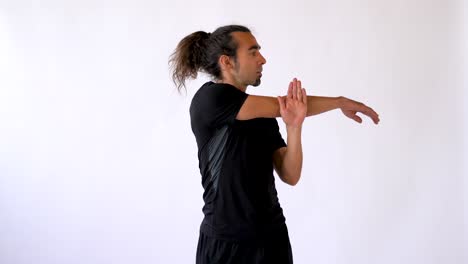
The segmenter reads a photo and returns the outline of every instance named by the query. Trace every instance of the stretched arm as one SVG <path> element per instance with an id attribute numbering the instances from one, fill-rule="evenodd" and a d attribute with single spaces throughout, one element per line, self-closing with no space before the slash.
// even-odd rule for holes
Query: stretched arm
<path id="1" fill-rule="evenodd" d="M 354 120 L 359 123 L 362 123 L 362 119 L 356 115 L 359 112 L 364 114 L 370 117 L 376 125 L 380 122 L 379 115 L 371 108 L 360 102 L 355 101 L 344 97 L 330 97 L 308 96 L 307 99 L 308 105 L 307 116 L 317 115 L 325 112 L 339 108 L 343 113 L 346 116 Z"/>
<path id="2" fill-rule="evenodd" d="M 371 118 L 375 124 L 378 124 L 380 120 L 378 114 L 371 108 L 360 102 L 355 101 L 342 96 L 338 97 L 307 96 L 307 109 L 306 116 L 313 116 L 339 108 L 345 116 L 354 120 L 359 123 L 362 123 L 362 119 L 356 113 L 361 113 Z M 273 97 L 249 95 L 240 110 L 236 118 L 240 120 L 246 120 L 261 117 L 273 118 L 281 116 L 279 101 Z M 295 80 L 290 83 L 290 87 L 296 81 L 296 84 L 300 86 L 302 82 Z M 286 95 L 281 98 L 286 100 Z"/>
<path id="3" fill-rule="evenodd" d="M 311 116 L 320 114 L 339 108 L 341 103 L 340 97 L 331 97 L 311 96 L 307 96 L 307 116 Z"/>
<path id="4" fill-rule="evenodd" d="M 236 119 L 243 120 L 251 119 L 259 117 L 275 118 L 281 116 L 279 104 L 276 98 L 267 96 L 263 96 L 249 95 L 240 110 Z M 332 110 L 339 108 L 343 101 L 341 97 L 331 97 L 311 96 L 307 96 L 307 112 L 306 116 L 311 116 L 323 113 Z M 284 95 L 283 98 L 287 98 Z"/>

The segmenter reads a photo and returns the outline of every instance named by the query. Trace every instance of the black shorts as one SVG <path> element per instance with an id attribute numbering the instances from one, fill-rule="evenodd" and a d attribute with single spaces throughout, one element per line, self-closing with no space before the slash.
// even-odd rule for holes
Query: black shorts
<path id="1" fill-rule="evenodd" d="M 247 241 L 237 242 L 224 240 L 210 237 L 201 232 L 199 238 L 196 257 L 196 264 L 271 264 L 292 264 L 293 262 L 292 251 L 288 233 L 286 226 L 269 236 L 261 242 L 257 241 Z"/>

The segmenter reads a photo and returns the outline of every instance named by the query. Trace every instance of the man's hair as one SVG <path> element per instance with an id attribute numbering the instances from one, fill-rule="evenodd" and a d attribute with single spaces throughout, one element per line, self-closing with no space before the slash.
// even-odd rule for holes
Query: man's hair
<path id="1" fill-rule="evenodd" d="M 204 72 L 219 80 L 222 78 L 221 71 L 218 61 L 221 55 L 226 55 L 232 58 L 236 61 L 236 53 L 238 45 L 231 35 L 234 32 L 251 32 L 247 27 L 239 25 L 230 25 L 217 28 L 213 33 L 209 33 L 202 31 L 195 32 L 183 38 L 178 44 L 175 50 L 170 57 L 169 62 L 172 72 L 172 78 L 179 92 L 184 87 L 186 79 L 190 78 L 195 79 L 199 72 Z"/>

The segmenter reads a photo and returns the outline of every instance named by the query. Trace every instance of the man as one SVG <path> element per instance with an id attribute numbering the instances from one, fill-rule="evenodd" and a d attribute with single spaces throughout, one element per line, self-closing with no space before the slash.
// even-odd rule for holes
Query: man
<path id="1" fill-rule="evenodd" d="M 204 191 L 203 198 L 205 203 L 203 210 L 205 216 L 201 225 L 196 258 L 196 263 L 293 263 L 292 252 L 284 216 L 278 199 L 274 181 L 273 169 L 282 181 L 291 185 L 296 185 L 300 178 L 303 160 L 301 138 L 302 124 L 306 116 L 311 116 L 338 108 L 348 117 L 361 124 L 361 118 L 355 114 L 360 112 L 370 117 L 376 125 L 379 121 L 377 113 L 365 105 L 343 97 L 328 97 L 308 96 L 300 81 L 295 78 L 290 82 L 286 96 L 279 97 L 255 96 L 246 93 L 247 86 L 260 86 L 262 74 L 262 68 L 266 61 L 260 52 L 260 46 L 247 27 L 235 25 L 219 27 L 212 34 L 200 31 L 191 34 L 181 40 L 171 58 L 173 73 L 173 79 L 179 90 L 184 87 L 186 78 L 196 78 L 199 71 L 210 74 L 214 81 L 205 83 L 194 96 L 190 107 L 191 125 L 197 142 L 199 163 Z M 276 117 L 282 117 L 287 129 L 287 145 L 280 134 Z"/>

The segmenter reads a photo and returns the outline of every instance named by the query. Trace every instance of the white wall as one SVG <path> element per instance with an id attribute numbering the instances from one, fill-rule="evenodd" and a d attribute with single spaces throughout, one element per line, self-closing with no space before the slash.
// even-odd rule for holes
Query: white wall
<path id="1" fill-rule="evenodd" d="M 463 124 L 463 144 L 464 148 L 463 157 L 464 170 L 463 168 L 464 190 L 464 251 L 468 252 L 468 183 L 468 162 L 465 161 L 468 159 L 468 114 L 468 25 L 468 5 L 467 1 L 463 1 L 463 8 L 460 9 L 460 13 L 462 14 L 462 19 L 459 20 L 463 22 L 462 23 L 460 29 L 461 34 L 460 49 L 461 54 L 464 59 L 462 63 L 461 71 L 463 76 L 461 89 L 462 89 L 462 110 L 464 119 Z M 468 259 L 468 254 L 465 252 L 465 260 Z"/>
<path id="2" fill-rule="evenodd" d="M 263 85 L 248 92 L 275 96 L 284 93 L 291 78 L 298 76 L 311 94 L 334 96 L 342 95 L 367 103 L 380 113 L 381 123 L 376 127 L 366 117 L 361 125 L 344 117 L 338 110 L 308 119 L 304 127 L 304 168 L 301 182 L 295 187 L 289 187 L 277 181 L 280 201 L 285 211 L 296 263 L 462 264 L 468 261 L 466 218 L 468 199 L 467 167 L 468 95 L 461 54 L 466 56 L 467 18 L 459 9 L 461 2 L 436 0 L 356 1 L 287 1 L 279 3 L 264 0 L 254 1 L 160 1 L 11 1 L 0 3 L 0 264 L 193 263 L 202 213 L 202 191 L 195 140 L 190 129 L 188 110 L 191 96 L 207 77 L 189 83 L 188 95 L 178 96 L 169 77 L 167 58 L 181 38 L 196 30 L 212 31 L 218 26 L 237 22 L 251 27 L 268 61 L 264 68 Z"/>

